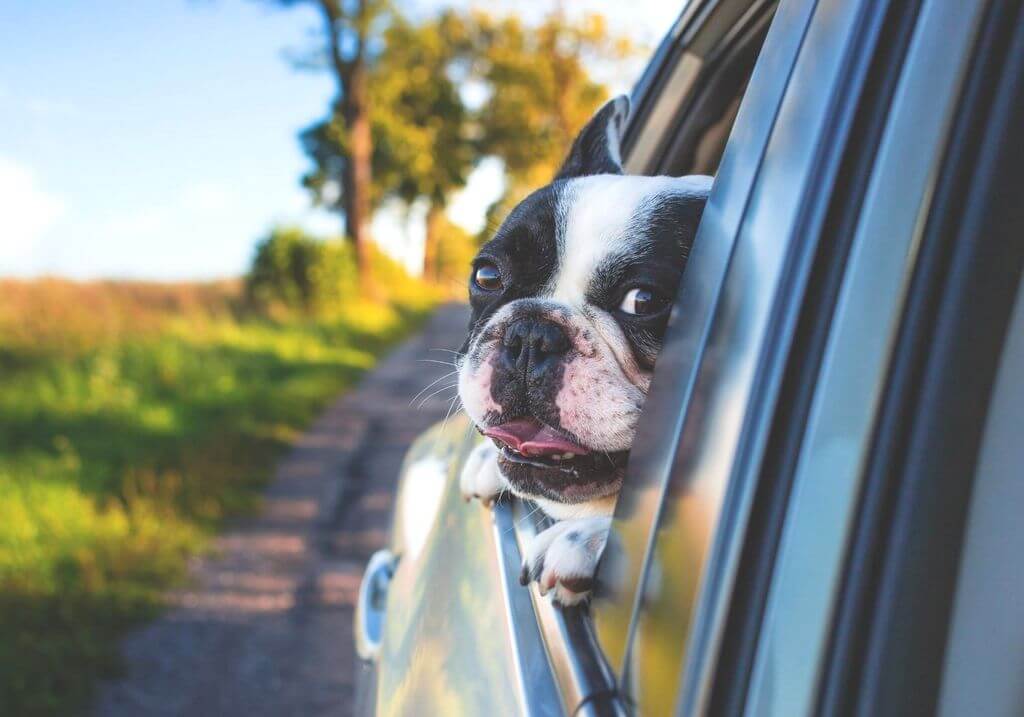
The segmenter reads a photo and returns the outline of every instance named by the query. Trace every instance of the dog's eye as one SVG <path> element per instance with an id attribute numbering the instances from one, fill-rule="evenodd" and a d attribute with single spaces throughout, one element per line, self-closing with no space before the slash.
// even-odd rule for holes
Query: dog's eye
<path id="1" fill-rule="evenodd" d="M 666 300 L 647 288 L 634 288 L 626 293 L 618 309 L 627 314 L 641 316 L 657 313 L 667 305 Z"/>
<path id="2" fill-rule="evenodd" d="M 473 278 L 474 284 L 479 288 L 485 291 L 496 291 L 502 289 L 502 282 L 500 273 L 498 269 L 494 264 L 488 263 L 483 263 L 476 268 Z"/>

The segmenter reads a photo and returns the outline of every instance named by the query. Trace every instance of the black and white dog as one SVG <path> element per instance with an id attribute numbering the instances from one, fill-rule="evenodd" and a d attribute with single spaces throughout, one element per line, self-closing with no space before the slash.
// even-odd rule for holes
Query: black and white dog
<path id="1" fill-rule="evenodd" d="M 674 295 L 710 189 L 711 177 L 655 177 L 622 175 L 619 140 L 629 112 L 629 100 L 623 96 L 606 103 L 582 131 L 553 182 L 522 200 L 475 258 L 470 281 L 471 325 L 459 371 L 459 393 L 466 412 L 489 440 L 475 448 L 461 475 L 462 494 L 490 503 L 505 490 L 534 501 L 558 522 L 538 535 L 525 556 L 522 583 L 538 579 L 542 592 L 553 590 L 556 601 L 575 605 L 587 596 L 604 545 L 638 418 L 645 400 Z"/>

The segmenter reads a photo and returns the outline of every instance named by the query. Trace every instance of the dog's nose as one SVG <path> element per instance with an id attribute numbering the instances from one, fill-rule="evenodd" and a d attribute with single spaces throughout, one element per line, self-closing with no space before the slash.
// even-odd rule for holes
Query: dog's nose
<path id="1" fill-rule="evenodd" d="M 513 322 L 506 330 L 502 342 L 504 360 L 517 371 L 531 377 L 537 377 L 556 365 L 558 361 L 570 349 L 570 342 L 561 327 L 549 321 L 533 318 L 524 318 Z"/>

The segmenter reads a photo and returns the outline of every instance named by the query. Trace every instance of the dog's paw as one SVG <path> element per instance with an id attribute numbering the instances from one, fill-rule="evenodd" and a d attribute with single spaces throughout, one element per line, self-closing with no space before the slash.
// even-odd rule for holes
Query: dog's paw
<path id="1" fill-rule="evenodd" d="M 463 498 L 467 501 L 477 498 L 486 506 L 490 507 L 507 487 L 506 481 L 500 472 L 497 462 L 498 453 L 496 447 L 488 440 L 475 447 L 467 459 L 460 476 L 460 487 Z"/>
<path id="2" fill-rule="evenodd" d="M 593 580 L 597 565 L 606 544 L 611 521 L 611 517 L 589 517 L 560 521 L 538 534 L 527 548 L 520 576 L 520 583 L 524 585 L 537 580 L 541 594 L 552 592 L 552 599 L 560 604 L 569 606 L 578 604 L 587 598 L 593 586 Z"/>

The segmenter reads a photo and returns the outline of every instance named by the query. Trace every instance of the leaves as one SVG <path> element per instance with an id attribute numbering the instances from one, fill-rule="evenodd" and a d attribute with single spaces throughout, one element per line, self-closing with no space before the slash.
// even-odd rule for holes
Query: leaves
<path id="1" fill-rule="evenodd" d="M 447 12 L 415 21 L 404 16 L 392 6 L 366 0 L 374 22 L 362 25 L 365 38 L 368 104 L 372 142 L 372 183 L 369 194 L 373 208 L 390 197 L 410 204 L 422 198 L 435 209 L 444 207 L 454 193 L 465 185 L 473 168 L 486 156 L 501 157 L 507 176 L 504 206 L 551 179 L 580 128 L 609 94 L 606 87 L 591 76 L 591 68 L 626 58 L 635 50 L 626 39 L 611 34 L 603 17 L 591 13 L 576 21 L 557 11 L 531 25 L 515 14 L 497 17 L 479 12 Z M 353 150 L 343 102 L 336 102 L 327 117 L 301 132 L 301 141 L 314 166 L 302 179 L 318 204 L 343 212 Z M 351 64 L 354 56 L 344 37 L 355 33 L 354 7 L 335 0 L 317 0 L 331 13 L 344 15 L 330 24 L 327 50 L 349 48 L 338 61 Z"/>
<path id="2" fill-rule="evenodd" d="M 483 82 L 491 88 L 489 99 L 482 108 L 480 120 L 483 131 L 482 153 L 500 156 L 504 160 L 511 184 L 519 189 L 538 186 L 550 180 L 579 130 L 608 96 L 608 89 L 592 77 L 588 69 L 601 63 L 623 59 L 632 52 L 632 46 L 624 39 L 611 35 L 601 15 L 588 15 L 576 23 L 557 12 L 549 15 L 536 27 L 528 26 L 515 15 L 496 19 L 479 14 L 474 17 L 479 72 Z"/>

